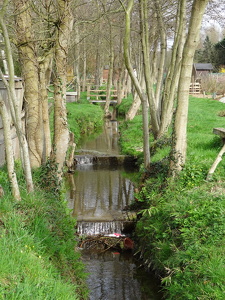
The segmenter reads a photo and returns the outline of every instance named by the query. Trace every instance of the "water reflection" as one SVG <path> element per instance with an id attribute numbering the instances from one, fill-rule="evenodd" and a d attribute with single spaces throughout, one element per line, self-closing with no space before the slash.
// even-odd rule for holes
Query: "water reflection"
<path id="1" fill-rule="evenodd" d="M 119 154 L 118 137 L 118 123 L 115 121 L 106 120 L 103 128 L 103 132 L 98 136 L 94 139 L 90 140 L 91 139 L 84 140 L 82 143 L 82 149 L 85 149 L 97 151 L 104 153 L 108 153 L 112 155 L 116 155 Z"/>
<path id="2" fill-rule="evenodd" d="M 85 262 L 88 273 L 90 274 L 87 281 L 90 291 L 90 300 L 140 300 L 157 300 L 161 299 L 161 295 L 158 292 L 153 275 L 151 273 L 147 273 L 143 268 L 137 268 L 137 266 L 134 262 L 131 253 L 123 254 L 117 252 L 109 251 L 104 253 L 94 252 L 83 252 L 82 256 Z M 147 286 L 143 284 L 144 278 L 148 278 Z"/>
<path id="3" fill-rule="evenodd" d="M 122 222 L 123 220 L 127 219 L 127 212 L 122 210 L 130 204 L 134 196 L 134 185 L 129 179 L 124 176 L 124 172 L 120 169 L 109 170 L 107 169 L 95 169 L 89 166 L 89 168 L 79 168 L 79 171 L 72 175 L 73 174 L 68 175 L 68 179 L 70 187 L 68 195 L 68 205 L 71 210 L 72 208 L 72 213 L 77 219 L 77 229 L 79 234 L 103 234 L 115 232 L 121 233 L 127 225 Z"/>
<path id="4" fill-rule="evenodd" d="M 76 188 L 75 192 L 74 207 L 73 211 L 74 215 L 80 219 L 81 217 L 86 220 L 113 220 L 119 213 L 122 209 L 130 203 L 133 198 L 133 192 L 134 188 L 132 183 L 128 179 L 124 178 L 119 170 L 97 170 L 81 171 L 74 178 Z"/>
<path id="5" fill-rule="evenodd" d="M 122 167 L 110 165 L 110 167 L 93 165 L 89 156 L 82 160 L 84 164 L 77 167 L 75 174 L 69 174 L 68 179 L 69 186 L 68 193 L 68 204 L 78 221 L 78 233 L 89 235 L 111 233 L 121 233 L 125 213 L 122 209 L 130 204 L 134 197 L 134 185 L 128 178 Z M 87 281 L 88 286 L 90 290 L 90 300 L 158 300 L 163 298 L 158 292 L 158 283 L 152 274 L 145 272 L 142 268 L 141 270 L 133 259 L 132 253 L 128 254 L 109 251 L 98 252 L 82 250 L 82 258 L 85 263 L 89 275 Z M 103 133 L 94 140 L 84 142 L 81 149 L 92 150 L 115 155 L 119 154 L 117 127 L 117 123 L 113 122 L 107 121 L 104 128 Z"/>

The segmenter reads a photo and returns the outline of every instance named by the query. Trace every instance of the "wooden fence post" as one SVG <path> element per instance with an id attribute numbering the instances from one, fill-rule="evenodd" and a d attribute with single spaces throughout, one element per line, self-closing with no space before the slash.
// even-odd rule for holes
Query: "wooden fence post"
<path id="1" fill-rule="evenodd" d="M 87 88 L 87 100 L 90 100 L 90 85 L 88 83 Z"/>

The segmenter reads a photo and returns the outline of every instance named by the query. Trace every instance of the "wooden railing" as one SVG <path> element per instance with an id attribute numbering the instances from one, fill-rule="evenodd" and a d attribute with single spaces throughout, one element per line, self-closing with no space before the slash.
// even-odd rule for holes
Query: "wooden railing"
<path id="1" fill-rule="evenodd" d="M 202 92 L 201 85 L 199 82 L 193 82 L 195 83 L 191 83 L 189 89 L 189 93 L 192 94 L 200 94 Z"/>
<path id="2" fill-rule="evenodd" d="M 89 85 L 87 88 L 87 99 L 91 102 L 106 102 L 106 92 L 108 91 L 101 89 L 91 89 L 91 88 Z M 111 102 L 117 102 L 117 90 L 114 89 L 109 91 L 111 92 L 110 96 Z"/>

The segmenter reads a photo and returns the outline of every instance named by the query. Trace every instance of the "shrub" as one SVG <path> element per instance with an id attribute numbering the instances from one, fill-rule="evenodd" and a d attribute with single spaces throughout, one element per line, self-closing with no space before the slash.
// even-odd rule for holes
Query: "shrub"
<path id="1" fill-rule="evenodd" d="M 149 265 L 153 264 L 156 269 L 163 275 L 162 283 L 163 283 L 167 292 L 167 299 L 223 299 L 225 291 L 224 279 L 225 277 L 223 247 L 225 240 L 225 225 L 224 221 L 225 205 L 225 196 L 220 192 L 225 188 L 221 186 L 212 194 L 211 186 L 207 185 L 189 190 L 178 187 L 176 183 L 171 185 L 164 194 L 160 193 L 161 197 L 153 197 L 151 203 L 150 208 L 145 211 L 151 212 L 144 215 L 137 225 L 137 233 L 141 247 L 140 251 Z"/>
<path id="2" fill-rule="evenodd" d="M 215 73 L 201 76 L 201 84 L 203 91 L 205 91 L 207 93 L 215 93 L 224 95 L 225 93 L 225 76 L 224 76 L 217 74 L 213 74 Z"/>

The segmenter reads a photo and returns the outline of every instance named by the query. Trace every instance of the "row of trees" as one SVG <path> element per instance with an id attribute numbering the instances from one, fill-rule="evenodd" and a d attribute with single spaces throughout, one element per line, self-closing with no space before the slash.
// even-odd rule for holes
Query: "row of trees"
<path id="1" fill-rule="evenodd" d="M 186 134 L 189 91 L 194 53 L 198 44 L 202 19 L 208 1 L 172 1 L 152 1 L 140 0 L 138 4 L 139 13 L 140 35 L 140 41 L 142 53 L 140 68 L 140 74 L 143 74 L 144 85 L 142 86 L 140 78 L 135 77 L 132 68 L 130 49 L 131 42 L 130 38 L 131 22 L 131 13 L 134 7 L 135 2 L 131 0 L 126 5 L 120 0 L 125 12 L 125 25 L 124 52 L 125 64 L 142 104 L 144 140 L 144 163 L 146 168 L 149 168 L 150 164 L 149 135 L 148 108 L 150 113 L 150 118 L 151 130 L 155 139 L 160 139 L 166 132 L 171 123 L 175 106 L 176 110 L 174 123 L 171 168 L 171 173 L 174 175 L 181 170 L 185 162 L 186 156 Z M 170 59 L 167 61 L 167 47 L 168 37 L 173 38 L 173 46 Z M 166 61 L 170 64 L 166 67 Z"/>
<path id="2" fill-rule="evenodd" d="M 26 150 L 21 147 L 25 153 L 29 148 L 29 155 L 23 154 L 25 160 L 28 156 L 31 168 L 41 166 L 51 156 L 57 164 L 60 172 L 64 163 L 69 143 L 69 133 L 67 122 L 65 100 L 67 67 L 73 67 L 74 73 L 74 85 L 79 95 L 80 91 L 85 89 L 88 77 L 93 77 L 97 86 L 101 85 L 103 67 L 107 65 L 109 72 L 107 87 L 107 99 L 109 99 L 110 89 L 113 84 L 118 90 L 120 102 L 128 85 L 132 80 L 134 102 L 127 116 L 128 120 L 133 117 L 140 105 L 142 105 L 144 138 L 143 142 L 145 167 L 149 169 L 151 158 L 149 147 L 149 126 L 155 140 L 162 138 L 166 133 L 174 115 L 173 152 L 173 158 L 171 162 L 171 169 L 173 174 L 180 170 L 185 163 L 186 153 L 186 132 L 188 105 L 189 84 L 191 79 L 192 62 L 199 39 L 199 33 L 203 16 L 209 0 L 137 0 L 120 0 L 116 1 L 106 0 L 91 0 L 87 2 L 80 0 L 15 0 L 11 1 L 3 0 L 1 11 L 1 27 L 9 70 L 18 54 L 18 59 L 24 83 L 24 92 L 26 119 L 26 133 L 22 133 L 22 129 L 18 127 L 18 136 L 22 134 L 23 139 L 28 146 Z M 54 87 L 54 137 L 52 143 L 50 136 L 48 105 L 48 88 L 51 80 Z M 9 71 L 9 76 L 9 82 L 3 79 L 8 86 L 14 76 L 13 71 Z M 109 115 L 109 102 L 106 102 L 105 115 Z M 18 120 L 13 119 L 13 123 L 17 124 Z M 27 186 L 32 190 L 32 183 Z M 7 18 L 8 14 L 15 18 Z M 168 49 L 172 43 L 172 50 Z M 5 101 L 0 101 L 3 106 Z"/>
<path id="3" fill-rule="evenodd" d="M 66 108 L 65 104 L 66 84 L 66 71 L 70 34 L 72 29 L 73 19 L 71 12 L 71 0 L 43 1 L 30 1 L 18 0 L 12 1 L 4 0 L 1 10 L 0 19 L 1 30 L 4 41 L 8 79 L 3 74 L 1 70 L 1 77 L 7 88 L 8 92 L 8 99 L 12 121 L 16 129 L 21 151 L 21 158 L 27 183 L 27 189 L 30 193 L 33 189 L 31 169 L 38 167 L 45 163 L 51 154 L 52 160 L 57 162 L 59 178 L 61 173 L 69 142 L 69 132 L 67 124 Z M 21 116 L 18 105 L 18 99 L 16 99 L 14 84 L 14 68 L 12 48 L 12 40 L 16 47 L 21 68 L 21 72 L 24 82 L 24 100 L 26 117 L 24 130 L 21 121 Z M 16 199 L 20 198 L 19 191 L 13 164 L 12 146 L 10 143 L 10 133 L 5 133 L 5 139 L 7 163 L 10 182 L 12 182 L 13 192 Z M 54 130 L 53 145 L 51 142 L 48 106 L 48 88 L 51 74 L 53 74 L 54 96 Z M 1 111 L 2 119 L 11 120 L 7 116 L 6 99 L 1 99 Z M 4 131 L 11 125 L 4 123 Z M 13 15 L 14 19 L 8 19 L 9 14 Z M 10 28 L 15 28 L 11 32 Z"/>
<path id="4" fill-rule="evenodd" d="M 145 167 L 149 169 L 151 158 L 149 147 L 149 127 L 151 128 L 150 133 L 156 141 L 166 134 L 174 116 L 173 140 L 171 166 L 171 173 L 175 175 L 183 167 L 186 157 L 186 132 L 189 89 L 194 54 L 199 42 L 199 34 L 202 20 L 208 1 L 188 1 L 154 0 L 150 1 L 144 0 L 134 1 L 130 0 L 106 1 L 100 1 L 80 2 L 83 12 L 77 16 L 76 31 L 80 38 L 78 55 L 76 61 L 80 69 L 76 76 L 84 82 L 87 74 L 94 74 L 95 84 L 100 86 L 102 67 L 107 64 L 109 69 L 108 88 L 114 83 L 121 95 L 125 94 L 121 90 L 127 83 L 127 71 L 132 82 L 134 98 L 133 104 L 127 115 L 127 119 L 133 118 L 140 105 L 142 106 L 144 140 L 143 138 L 144 160 Z M 212 1 L 211 6 L 215 10 L 216 1 Z M 108 108 L 107 103 L 105 109 L 106 117 L 108 114 Z M 80 49 L 86 49 L 84 55 Z M 172 49 L 168 49 L 172 42 Z"/>

